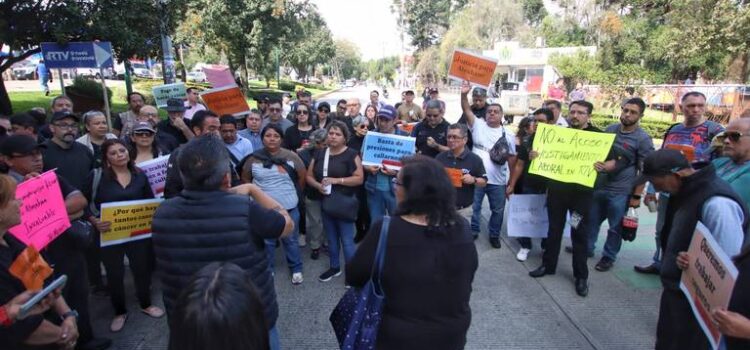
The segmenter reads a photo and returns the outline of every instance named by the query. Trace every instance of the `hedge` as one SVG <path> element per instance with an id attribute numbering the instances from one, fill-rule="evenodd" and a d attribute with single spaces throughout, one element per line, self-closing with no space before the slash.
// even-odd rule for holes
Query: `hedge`
<path id="1" fill-rule="evenodd" d="M 642 119 L 640 123 L 641 128 L 649 134 L 653 138 L 662 139 L 667 129 L 674 123 L 669 121 Z M 592 124 L 598 128 L 603 129 L 612 124 L 619 123 L 619 117 L 615 117 L 611 116 L 594 114 L 590 120 Z"/>

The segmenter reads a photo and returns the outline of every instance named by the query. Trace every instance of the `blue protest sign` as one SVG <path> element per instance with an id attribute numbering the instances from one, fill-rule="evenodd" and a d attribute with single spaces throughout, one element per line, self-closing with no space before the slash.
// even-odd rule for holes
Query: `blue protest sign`
<path id="1" fill-rule="evenodd" d="M 363 165 L 380 166 L 385 163 L 389 168 L 400 169 L 400 162 L 403 157 L 410 156 L 415 153 L 415 138 L 391 134 L 384 134 L 370 131 L 366 135 L 362 147 Z"/>
<path id="2" fill-rule="evenodd" d="M 42 54 L 47 68 L 102 68 L 113 67 L 112 48 L 110 42 L 70 42 L 64 45 L 54 43 L 41 43 Z"/>

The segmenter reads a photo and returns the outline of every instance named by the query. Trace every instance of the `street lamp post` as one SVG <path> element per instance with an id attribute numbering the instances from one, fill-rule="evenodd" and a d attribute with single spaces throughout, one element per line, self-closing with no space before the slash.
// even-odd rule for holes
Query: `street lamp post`
<path id="1" fill-rule="evenodd" d="M 172 53 L 172 45 L 168 30 L 168 21 L 167 2 L 170 0 L 158 0 L 159 10 L 159 18 L 160 22 L 159 25 L 161 37 L 162 51 L 163 52 L 162 65 L 163 79 L 165 84 L 170 84 L 176 82 L 175 69 L 175 64 L 174 57 Z"/>

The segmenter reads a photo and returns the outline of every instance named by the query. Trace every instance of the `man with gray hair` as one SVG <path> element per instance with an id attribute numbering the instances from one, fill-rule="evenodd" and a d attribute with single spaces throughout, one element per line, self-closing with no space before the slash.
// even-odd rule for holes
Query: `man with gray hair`
<path id="1" fill-rule="evenodd" d="M 439 153 L 449 150 L 447 143 L 447 131 L 450 124 L 443 117 L 444 112 L 441 108 L 440 101 L 433 100 L 426 102 L 425 118 L 414 127 L 412 131 L 411 136 L 416 138 L 416 148 L 418 153 L 424 155 L 431 157 L 435 157 Z"/>
<path id="2" fill-rule="evenodd" d="M 472 208 L 475 186 L 484 187 L 487 182 L 487 175 L 481 158 L 466 148 L 466 144 L 468 139 L 468 128 L 463 124 L 456 123 L 449 126 L 447 130 L 447 146 L 449 150 L 443 152 L 437 155 L 435 159 L 445 166 L 449 172 L 458 172 L 460 175 L 460 182 L 452 176 L 453 184 L 456 189 L 456 208 L 459 213 L 463 217 L 470 221 L 472 214 Z"/>
<path id="3" fill-rule="evenodd" d="M 193 139 L 180 149 L 178 165 L 184 189 L 179 196 L 165 200 L 156 211 L 153 218 L 153 242 L 158 274 L 161 280 L 165 308 L 168 316 L 172 316 L 179 292 L 186 286 L 192 275 L 210 262 L 231 262 L 244 269 L 259 291 L 269 329 L 270 349 L 277 349 L 279 336 L 275 326 L 278 313 L 273 277 L 269 268 L 263 240 L 283 237 L 292 232 L 294 224 L 289 215 L 279 203 L 264 193 L 254 184 L 245 184 L 229 189 L 231 178 L 228 155 L 222 140 L 213 133 L 207 133 Z"/>

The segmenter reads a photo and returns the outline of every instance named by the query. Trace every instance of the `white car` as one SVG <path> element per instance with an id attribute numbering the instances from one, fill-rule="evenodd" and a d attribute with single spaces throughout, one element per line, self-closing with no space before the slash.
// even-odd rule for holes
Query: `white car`
<path id="1" fill-rule="evenodd" d="M 153 77 L 151 72 L 144 63 L 131 63 L 131 70 L 133 74 L 137 77 L 144 78 L 149 78 L 149 79 Z"/>
<path id="2" fill-rule="evenodd" d="M 36 65 L 35 65 L 29 61 L 23 61 L 16 64 L 12 69 L 12 74 L 14 78 L 18 80 L 31 80 L 35 79 L 36 75 Z"/>
<path id="3" fill-rule="evenodd" d="M 190 82 L 198 82 L 202 83 L 207 81 L 205 73 L 200 71 L 192 71 L 187 73 L 186 80 Z"/>

